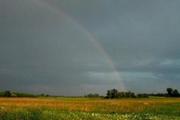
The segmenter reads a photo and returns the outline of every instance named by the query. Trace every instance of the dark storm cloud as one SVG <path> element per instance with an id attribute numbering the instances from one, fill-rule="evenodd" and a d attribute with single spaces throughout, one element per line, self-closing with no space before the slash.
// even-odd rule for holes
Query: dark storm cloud
<path id="1" fill-rule="evenodd" d="M 174 87 L 179 88 L 180 58 L 180 39 L 180 0 L 170 0 L 135 0 L 137 1 L 129 0 L 68 0 L 43 0 L 36 2 L 36 0 L 30 1 L 26 0 L 24 1 L 20 0 L 14 1 L 7 0 L 5 1 L 1 0 L 0 3 L 0 54 L 0 89 L 6 89 L 23 90 L 33 92 L 45 92 L 53 94 L 64 94 L 73 95 L 84 94 L 89 91 L 102 93 L 108 89 L 113 87 L 117 87 L 124 83 L 126 88 L 134 90 L 138 92 L 146 91 L 150 92 L 161 91 L 167 87 Z M 89 31 L 102 46 L 107 54 L 111 57 L 112 61 L 120 75 L 120 78 L 114 78 L 114 73 L 113 66 L 108 63 L 107 56 L 94 45 L 86 34 L 85 30 Z M 54 9 L 49 9 L 46 5 L 48 4 Z M 45 6 L 39 4 L 46 2 Z M 66 16 L 62 15 L 61 12 L 68 15 Z M 56 10 L 61 11 L 58 15 Z M 75 22 L 68 20 L 72 18 Z"/>

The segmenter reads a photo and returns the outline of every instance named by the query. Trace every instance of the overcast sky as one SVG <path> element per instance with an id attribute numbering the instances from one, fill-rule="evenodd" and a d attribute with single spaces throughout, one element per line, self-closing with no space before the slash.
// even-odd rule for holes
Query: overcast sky
<path id="1" fill-rule="evenodd" d="M 180 1 L 178 0 L 0 0 L 0 90 L 12 90 L 36 93 L 45 93 L 57 95 L 83 95 L 90 92 L 94 92 L 102 94 L 106 93 L 106 89 L 116 88 L 120 90 L 131 90 L 137 92 L 165 92 L 166 88 L 169 87 L 180 89 Z"/>

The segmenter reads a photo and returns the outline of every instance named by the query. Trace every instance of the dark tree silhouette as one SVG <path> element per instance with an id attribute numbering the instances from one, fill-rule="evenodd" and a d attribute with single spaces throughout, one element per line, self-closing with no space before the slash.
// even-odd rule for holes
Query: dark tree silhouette
<path id="1" fill-rule="evenodd" d="M 165 89 L 167 90 L 168 96 L 172 96 L 173 94 L 173 90 L 174 89 L 170 88 Z"/>
<path id="2" fill-rule="evenodd" d="M 107 90 L 106 98 L 111 98 L 111 90 Z"/>
<path id="3" fill-rule="evenodd" d="M 5 97 L 11 97 L 11 91 L 5 91 L 4 94 Z"/>
<path id="4" fill-rule="evenodd" d="M 106 98 L 117 98 L 118 96 L 118 90 L 116 89 L 110 89 L 112 90 L 108 90 L 106 96 L 107 94 Z"/>
<path id="5" fill-rule="evenodd" d="M 131 92 L 132 91 L 124 92 L 120 92 L 116 89 L 110 89 L 112 90 L 108 90 L 106 96 L 106 98 L 135 98 L 136 97 L 135 93 Z"/>
<path id="6" fill-rule="evenodd" d="M 112 89 L 111 92 L 111 97 L 113 98 L 117 98 L 118 96 L 118 90 L 116 89 Z"/>
<path id="7" fill-rule="evenodd" d="M 172 94 L 174 97 L 178 97 L 179 95 L 179 93 L 177 89 L 175 89 L 172 93 Z"/>

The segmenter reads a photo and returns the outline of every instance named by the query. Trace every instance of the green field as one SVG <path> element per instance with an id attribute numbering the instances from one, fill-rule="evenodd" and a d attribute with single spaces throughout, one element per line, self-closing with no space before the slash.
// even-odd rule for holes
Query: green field
<path id="1" fill-rule="evenodd" d="M 142 99 L 138 98 L 132 99 L 119 99 L 111 100 L 96 98 L 98 99 L 80 98 L 0 98 L 0 120 L 180 120 L 180 98 L 150 98 Z"/>

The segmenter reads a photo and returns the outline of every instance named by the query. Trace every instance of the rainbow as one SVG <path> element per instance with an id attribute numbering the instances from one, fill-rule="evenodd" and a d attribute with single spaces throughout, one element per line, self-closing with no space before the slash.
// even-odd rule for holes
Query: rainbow
<path id="1" fill-rule="evenodd" d="M 70 16 L 64 12 L 60 9 L 49 4 L 49 3 L 42 0 L 32 0 L 32 2 L 36 5 L 38 5 L 38 7 L 46 8 L 47 9 L 54 14 L 55 14 L 62 17 L 62 16 L 66 19 L 67 19 L 68 22 L 71 23 L 85 35 L 86 35 L 88 39 L 93 45 L 105 58 L 107 63 L 111 68 L 113 72 L 112 71 L 113 75 L 111 76 L 113 76 L 112 80 L 116 80 L 119 83 L 120 82 L 118 89 L 123 90 L 125 90 L 125 87 L 122 80 L 120 76 L 120 74 L 116 68 L 111 58 L 100 43 L 98 41 L 95 37 L 94 35 L 93 35 L 86 29 L 80 24 L 76 21 Z"/>

